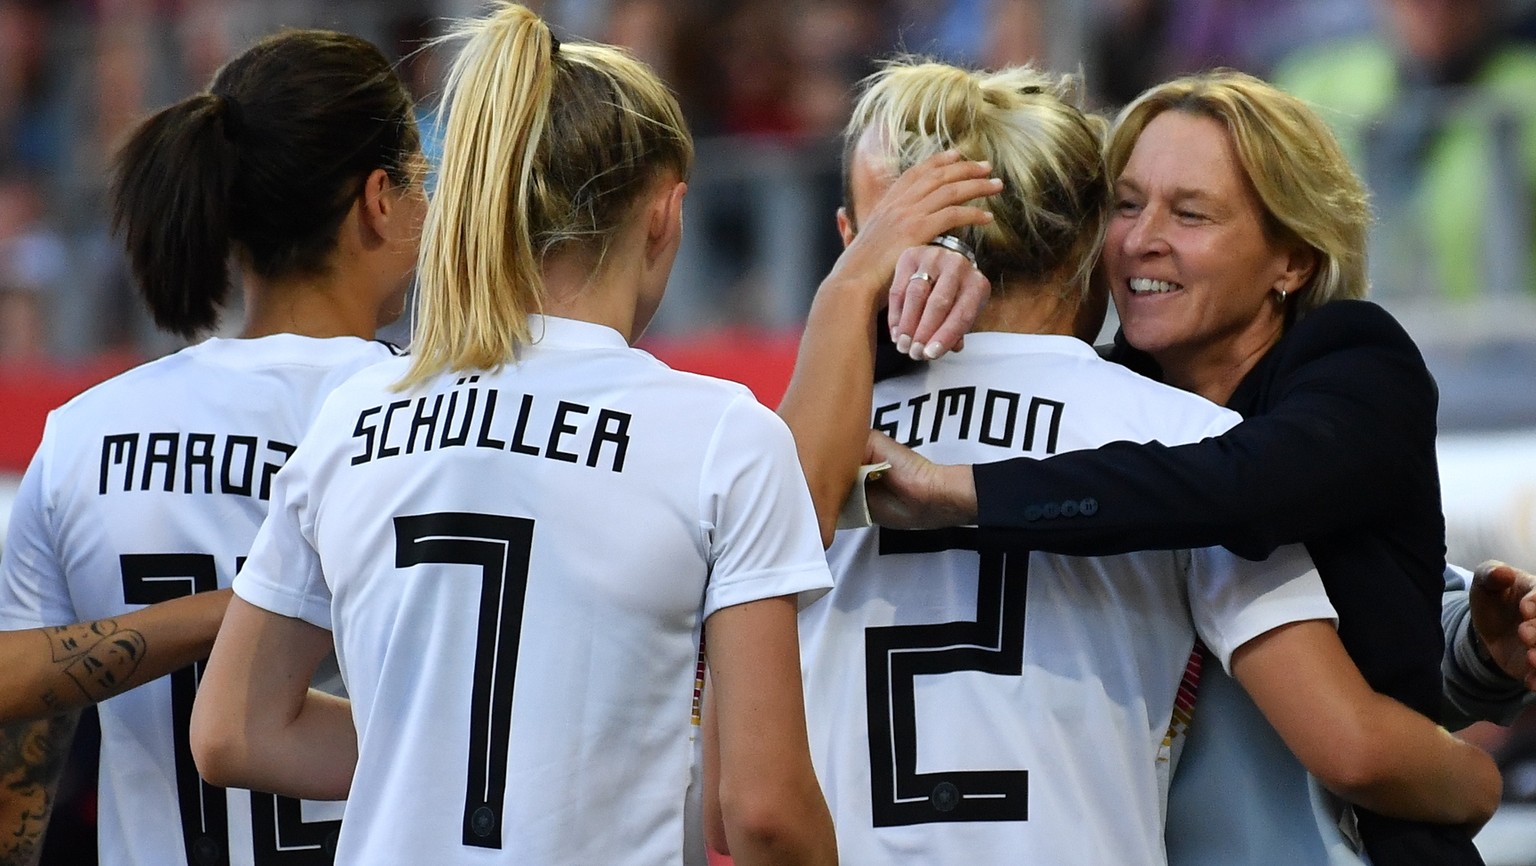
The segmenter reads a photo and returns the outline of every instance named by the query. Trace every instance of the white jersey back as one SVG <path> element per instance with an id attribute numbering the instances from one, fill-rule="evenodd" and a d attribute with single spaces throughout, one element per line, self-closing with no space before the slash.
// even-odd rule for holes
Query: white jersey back
<path id="1" fill-rule="evenodd" d="M 843 863 L 1162 865 L 1163 823 L 1175 703 L 1197 630 L 1224 664 L 1240 644 L 1285 622 L 1334 616 L 1303 549 L 1285 548 L 1266 563 L 1247 563 L 1219 550 L 1157 552 L 1089 559 L 1012 551 L 973 528 L 905 533 L 875 528 L 839 532 L 829 555 L 837 587 L 801 613 L 802 657 L 813 758 L 833 811 Z M 874 425 L 940 463 L 969 463 L 1090 448 L 1115 440 L 1186 442 L 1221 433 L 1239 419 L 1226 410 L 1103 361 L 1085 343 L 1066 337 L 973 332 L 963 352 L 875 386 Z M 1042 510 L 1042 519 L 1090 519 L 1098 504 L 1087 498 Z"/>
<path id="2" fill-rule="evenodd" d="M 409 393 L 391 390 L 407 369 L 405 358 L 369 369 L 338 390 L 276 484 L 273 510 L 235 587 L 251 603 L 333 630 L 361 749 L 337 856 L 345 864 L 564 863 L 650 866 L 681 863 L 685 847 L 684 809 L 693 758 L 691 715 L 700 623 L 719 607 L 831 586 L 809 496 L 787 428 L 742 386 L 670 370 L 607 327 L 571 320 L 535 317 L 536 342 L 500 371 L 440 377 Z"/>
<path id="3" fill-rule="evenodd" d="M 317 339 L 285 334 L 249 340 L 213 339 L 122 374 L 87 391 L 50 414 L 40 445 L 19 489 L 0 572 L 0 627 L 13 628 L 58 625 L 116 616 L 154 602 L 229 585 L 268 509 L 274 473 L 283 466 L 328 392 L 358 369 L 394 355 L 386 345 L 355 338 Z M 329 864 L 341 805 L 304 803 L 202 784 L 192 762 L 186 735 L 200 663 L 99 704 L 102 738 L 98 814 L 100 862 L 109 866 Z"/>

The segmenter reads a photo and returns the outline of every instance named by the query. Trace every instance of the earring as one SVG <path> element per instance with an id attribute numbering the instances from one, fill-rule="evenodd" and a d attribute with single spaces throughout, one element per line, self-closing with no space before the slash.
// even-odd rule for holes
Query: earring
<path id="1" fill-rule="evenodd" d="M 1277 288 L 1273 290 L 1275 292 L 1278 302 L 1283 305 L 1287 298 L 1288 294 L 1284 289 Z"/>

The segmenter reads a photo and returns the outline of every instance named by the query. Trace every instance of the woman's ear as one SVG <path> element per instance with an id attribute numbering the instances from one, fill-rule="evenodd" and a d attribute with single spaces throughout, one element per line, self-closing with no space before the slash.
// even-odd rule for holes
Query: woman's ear
<path id="1" fill-rule="evenodd" d="M 361 222 L 371 236 L 381 240 L 388 237 L 389 222 L 396 215 L 398 186 L 384 169 L 378 168 L 370 172 L 365 180 L 360 197 L 360 210 Z"/>
<path id="2" fill-rule="evenodd" d="M 847 206 L 838 207 L 836 214 L 836 224 L 844 249 L 851 245 L 856 234 L 856 229 L 853 218 Z"/>
<path id="3" fill-rule="evenodd" d="M 1280 279 L 1273 288 L 1291 294 L 1300 291 L 1309 285 L 1318 267 L 1319 253 L 1310 246 L 1298 242 L 1292 245 L 1287 255 Z"/>
<path id="4" fill-rule="evenodd" d="M 652 200 L 647 221 L 646 256 L 647 264 L 654 264 L 657 260 L 674 252 L 681 240 L 682 224 L 682 208 L 687 189 L 687 182 L 679 181 L 662 187 L 662 191 Z"/>

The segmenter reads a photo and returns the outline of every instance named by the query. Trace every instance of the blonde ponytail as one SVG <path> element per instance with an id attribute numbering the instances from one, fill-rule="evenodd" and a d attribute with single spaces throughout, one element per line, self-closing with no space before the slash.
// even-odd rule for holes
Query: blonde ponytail
<path id="1" fill-rule="evenodd" d="M 686 179 L 693 157 L 692 142 L 675 99 L 649 68 L 620 49 L 591 43 L 556 43 L 546 24 L 524 6 L 502 3 L 486 18 L 462 23 L 449 38 L 467 39 L 448 76 L 443 107 L 446 121 L 438 183 L 424 225 L 412 366 L 399 387 L 408 388 L 446 370 L 493 369 L 515 359 L 518 347 L 529 342 L 529 317 L 544 307 L 543 260 L 553 252 L 574 248 L 587 256 L 593 270 L 601 266 L 608 244 L 644 187 L 667 168 Z"/>
<path id="2" fill-rule="evenodd" d="M 464 23 L 450 36 L 468 39 L 449 72 L 444 103 L 443 155 L 435 191 L 425 220 L 418 276 L 418 302 L 412 366 L 403 384 L 409 386 L 446 369 L 491 369 L 513 357 L 518 344 L 528 342 L 528 316 L 539 309 L 543 293 L 541 274 L 531 246 L 527 217 L 527 199 L 535 150 L 548 122 L 551 74 L 551 34 L 545 23 L 523 6 L 506 5 L 487 18 Z"/>

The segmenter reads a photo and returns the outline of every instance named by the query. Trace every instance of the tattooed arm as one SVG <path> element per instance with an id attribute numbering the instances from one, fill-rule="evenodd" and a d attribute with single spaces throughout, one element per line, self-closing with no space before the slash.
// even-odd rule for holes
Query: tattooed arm
<path id="1" fill-rule="evenodd" d="M 41 853 L 44 836 L 54 803 L 57 787 L 79 717 L 78 711 L 38 721 L 14 723 L 0 728 L 0 866 L 35 866 Z"/>
<path id="2" fill-rule="evenodd" d="M 86 707 L 207 657 L 231 594 L 227 589 L 170 600 L 114 618 L 63 626 L 0 632 L 0 724 L 44 717 Z"/>

